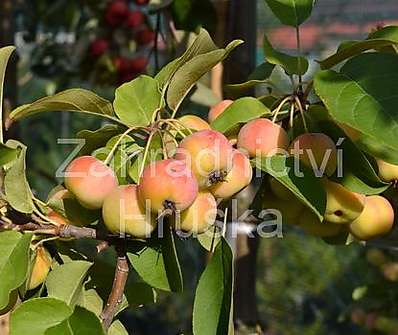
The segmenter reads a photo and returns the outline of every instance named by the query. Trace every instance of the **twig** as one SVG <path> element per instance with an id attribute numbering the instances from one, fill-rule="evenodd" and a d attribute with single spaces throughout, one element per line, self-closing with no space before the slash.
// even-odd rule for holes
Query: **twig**
<path id="1" fill-rule="evenodd" d="M 12 230 L 22 232 L 33 232 L 37 234 L 49 235 L 54 236 L 58 236 L 64 238 L 72 238 L 79 239 L 83 238 L 100 239 L 105 239 L 107 236 L 99 236 L 96 230 L 92 228 L 84 227 L 78 227 L 70 225 L 59 225 L 45 224 L 30 222 L 24 224 L 20 224 L 10 223 L 0 218 L 0 230 Z"/>
<path id="2" fill-rule="evenodd" d="M 107 330 L 111 324 L 112 321 L 118 310 L 119 306 L 122 302 L 124 291 L 128 277 L 129 271 L 129 266 L 127 258 L 125 249 L 123 245 L 117 245 L 116 250 L 118 255 L 115 273 L 112 289 L 110 294 L 106 305 L 100 316 L 104 327 Z"/>
<path id="3" fill-rule="evenodd" d="M 303 91 L 302 83 L 301 66 L 302 68 L 301 59 L 302 54 L 301 50 L 300 31 L 299 25 L 297 25 L 296 28 L 296 36 L 298 55 L 298 66 L 300 74 L 299 75 L 299 84 L 298 88 L 300 93 L 304 92 Z"/>

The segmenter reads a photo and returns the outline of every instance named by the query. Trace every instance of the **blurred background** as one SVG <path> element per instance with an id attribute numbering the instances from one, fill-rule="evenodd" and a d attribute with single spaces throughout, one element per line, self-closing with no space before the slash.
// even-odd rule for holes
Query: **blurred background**
<path id="1" fill-rule="evenodd" d="M 265 32 L 276 49 L 296 53 L 295 29 L 280 25 L 263 0 L 10 0 L 0 0 L 0 46 L 14 44 L 18 48 L 6 76 L 6 113 L 17 106 L 71 87 L 84 87 L 112 100 L 115 87 L 144 73 L 153 75 L 166 63 L 181 53 L 192 38 L 192 32 L 199 27 L 206 28 L 220 47 L 236 37 L 245 40 L 245 45 L 237 49 L 224 64 L 215 68 L 204 78 L 184 109 L 192 113 L 200 114 L 208 111 L 208 106 L 227 96 L 223 91 L 224 83 L 237 83 L 245 81 L 255 65 L 263 62 L 262 40 Z M 398 261 L 396 248 L 382 244 L 364 248 L 356 244 L 345 247 L 332 246 L 288 227 L 284 227 L 284 238 L 259 240 L 240 235 L 235 244 L 236 272 L 234 318 L 237 334 L 298 335 L 377 334 L 398 335 Z M 313 60 L 319 59 L 335 50 L 340 41 L 364 38 L 370 31 L 382 26 L 398 24 L 398 2 L 394 0 L 318 0 L 311 18 L 301 28 L 303 52 Z M 63 113 L 56 113 L 29 119 L 14 125 L 8 130 L 7 137 L 20 139 L 29 146 L 28 159 L 29 181 L 36 192 L 43 197 L 59 182 L 53 177 L 55 171 L 71 149 L 66 145 L 57 144 L 57 138 L 72 138 L 79 130 L 100 128 L 102 120 Z M 206 256 L 196 242 L 180 244 L 179 255 L 184 268 L 185 294 L 173 295 L 158 292 L 158 304 L 131 308 L 120 316 L 132 335 L 156 335 L 190 334 L 191 314 L 194 291 L 197 281 L 206 261 Z M 316 63 L 312 61 L 312 70 L 316 68 Z"/>

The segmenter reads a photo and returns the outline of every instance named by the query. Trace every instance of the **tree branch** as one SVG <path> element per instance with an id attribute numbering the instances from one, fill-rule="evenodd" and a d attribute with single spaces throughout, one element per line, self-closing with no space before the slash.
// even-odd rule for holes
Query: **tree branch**
<path id="1" fill-rule="evenodd" d="M 41 234 L 54 236 L 58 236 L 64 238 L 74 238 L 79 239 L 83 238 L 100 239 L 106 239 L 108 236 L 100 236 L 96 230 L 92 228 L 82 227 L 78 227 L 70 225 L 60 225 L 58 226 L 50 224 L 45 224 L 30 222 L 23 224 L 17 224 L 0 219 L 0 230 L 12 230 L 22 232 L 33 232 L 37 234 Z"/>
<path id="2" fill-rule="evenodd" d="M 119 306 L 122 302 L 124 291 L 128 276 L 129 272 L 129 266 L 125 249 L 124 245 L 120 244 L 116 246 L 116 250 L 118 255 L 115 273 L 112 289 L 110 294 L 106 305 L 100 317 L 103 323 L 104 328 L 107 330 L 111 324 L 113 319 L 117 312 Z"/>

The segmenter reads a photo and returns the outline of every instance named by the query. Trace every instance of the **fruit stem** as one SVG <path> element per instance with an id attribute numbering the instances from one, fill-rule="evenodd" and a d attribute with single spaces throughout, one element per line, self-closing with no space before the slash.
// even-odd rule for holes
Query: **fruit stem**
<path id="1" fill-rule="evenodd" d="M 159 112 L 164 108 L 163 104 L 165 100 L 165 97 L 167 90 L 168 85 L 164 85 L 164 86 L 161 93 L 161 98 L 159 102 L 158 108 L 154 111 L 152 118 L 151 123 L 154 123 L 158 117 L 158 115 L 160 120 L 161 118 L 161 116 Z"/>
<path id="2" fill-rule="evenodd" d="M 294 120 L 294 115 L 295 105 L 293 104 L 291 104 L 290 113 L 290 118 L 289 122 L 290 128 L 293 128 Z"/>
<path id="3" fill-rule="evenodd" d="M 300 100 L 296 95 L 294 98 L 300 112 L 303 122 L 304 129 L 307 134 L 309 132 L 305 118 L 304 111 Z"/>
<path id="4" fill-rule="evenodd" d="M 164 159 L 167 159 L 168 157 L 168 152 L 167 152 L 164 138 L 164 134 L 163 134 L 162 130 L 158 129 L 156 129 L 156 132 L 159 133 L 160 139 L 161 139 L 162 153 Z"/>
<path id="5" fill-rule="evenodd" d="M 32 200 L 36 202 L 40 205 L 44 207 L 49 207 L 48 204 L 39 199 L 34 196 L 32 196 Z"/>
<path id="6" fill-rule="evenodd" d="M 272 122 L 275 123 L 278 115 L 282 108 L 285 104 L 286 102 L 291 101 L 292 97 L 291 96 L 287 96 L 289 97 L 286 97 L 281 101 L 277 107 L 277 108 L 272 111 L 273 117 Z"/>
<path id="7" fill-rule="evenodd" d="M 112 289 L 110 294 L 106 305 L 100 316 L 105 330 L 108 330 L 118 310 L 119 305 L 123 302 L 123 296 L 128 277 L 129 271 L 129 266 L 125 249 L 123 243 L 115 246 L 118 256 L 117 260 L 116 267 Z"/>
<path id="8" fill-rule="evenodd" d="M 33 250 L 34 250 L 39 246 L 45 243 L 46 242 L 53 241 L 51 240 L 56 240 L 60 238 L 59 236 L 52 236 L 54 237 L 49 237 L 41 240 L 38 242 L 33 246 Z"/>
<path id="9" fill-rule="evenodd" d="M 124 137 L 128 135 L 130 132 L 139 128 L 141 127 L 130 127 L 121 135 L 114 145 L 104 161 L 104 164 L 107 165 L 109 164 L 117 148 L 120 144 Z"/>
<path id="10" fill-rule="evenodd" d="M 213 231 L 211 244 L 209 252 L 213 253 L 214 251 L 215 233 L 216 235 L 217 226 L 218 225 L 214 224 L 214 228 Z"/>
<path id="11" fill-rule="evenodd" d="M 58 225 L 56 223 L 43 214 L 36 208 L 33 211 L 34 215 L 35 214 L 41 219 L 48 224 Z"/>
<path id="12" fill-rule="evenodd" d="M 176 119 L 165 119 L 161 121 L 163 122 L 174 128 L 182 137 L 185 137 L 188 136 L 184 134 L 175 124 L 179 125 L 181 127 L 188 132 L 189 135 L 193 134 L 192 133 L 191 129 L 190 129 L 187 127 L 180 121 Z"/>
<path id="13" fill-rule="evenodd" d="M 227 224 L 228 208 L 227 206 L 225 210 L 224 219 L 222 233 L 222 237 L 226 238 L 225 237 Z"/>
<path id="14" fill-rule="evenodd" d="M 147 157 L 148 157 L 149 150 L 152 139 L 154 135 L 157 131 L 158 130 L 152 130 L 150 134 L 146 145 L 145 148 L 144 154 L 143 156 L 143 160 L 141 165 L 139 174 L 138 179 L 138 185 L 139 183 L 144 170 Z"/>

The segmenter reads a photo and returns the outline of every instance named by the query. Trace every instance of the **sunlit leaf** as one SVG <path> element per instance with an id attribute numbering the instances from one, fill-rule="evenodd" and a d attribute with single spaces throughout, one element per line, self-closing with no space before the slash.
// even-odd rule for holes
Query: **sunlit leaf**
<path id="1" fill-rule="evenodd" d="M 305 57 L 301 56 L 292 56 L 278 51 L 274 49 L 267 37 L 264 34 L 264 40 L 263 45 L 265 57 L 266 61 L 272 64 L 281 66 L 289 75 L 295 74 L 302 75 L 306 73 L 308 69 L 309 65 L 308 61 Z"/>
<path id="2" fill-rule="evenodd" d="M 274 14 L 283 24 L 295 27 L 299 26 L 301 24 L 309 18 L 316 0 L 264 0 L 268 5 Z"/>
<path id="3" fill-rule="evenodd" d="M 124 123 L 130 126 L 145 126 L 150 124 L 156 111 L 161 107 L 162 103 L 161 104 L 162 99 L 157 80 L 145 75 L 142 75 L 137 78 L 120 86 L 115 92 L 115 99 L 113 103 L 114 108 L 117 115 Z"/>
<path id="4" fill-rule="evenodd" d="M 0 310 L 8 305 L 10 292 L 22 285 L 27 276 L 29 260 L 29 246 L 32 236 L 31 234 L 23 234 L 13 231 L 5 231 L 0 233 L 0 279 L 1 277 L 0 286 Z"/>
<path id="5" fill-rule="evenodd" d="M 91 115 L 95 115 L 107 118 L 117 122 L 118 121 L 114 116 L 112 104 L 107 100 L 90 91 L 83 89 L 68 89 L 51 96 L 42 98 L 32 103 L 23 105 L 13 110 L 9 117 L 11 121 L 14 121 L 43 112 L 60 112 L 64 111 L 69 112 L 77 112 L 86 113 Z"/>
<path id="6" fill-rule="evenodd" d="M 5 193 L 7 202 L 15 209 L 23 213 L 32 213 L 34 208 L 32 197 L 32 193 L 26 177 L 26 152 L 27 148 L 21 143 L 17 141 L 11 140 L 6 143 L 10 146 L 19 149 L 19 153 L 17 157 L 10 168 L 6 172 L 4 179 Z"/>
<path id="7" fill-rule="evenodd" d="M 397 108 L 398 100 L 398 55 L 386 53 L 365 53 L 352 58 L 341 68 L 340 72 L 329 70 L 319 72 L 315 77 L 314 86 L 317 93 L 334 119 L 361 132 L 363 137 L 367 137 L 389 150 L 398 151 L 398 112 Z M 378 151 L 373 153 L 378 156 Z"/>
<path id="8" fill-rule="evenodd" d="M 232 252 L 230 247 L 223 237 L 217 246 L 211 259 L 201 276 L 196 290 L 193 311 L 193 335 L 221 335 L 228 334 L 230 315 L 232 300 L 233 278 L 233 261 Z"/>
<path id="9" fill-rule="evenodd" d="M 62 323 L 72 314 L 72 310 L 62 301 L 52 298 L 44 297 L 46 298 L 38 298 L 27 300 L 20 305 L 11 313 L 10 324 L 10 335 L 19 335 L 23 334 L 38 335 L 44 335 L 45 331 Z"/>

